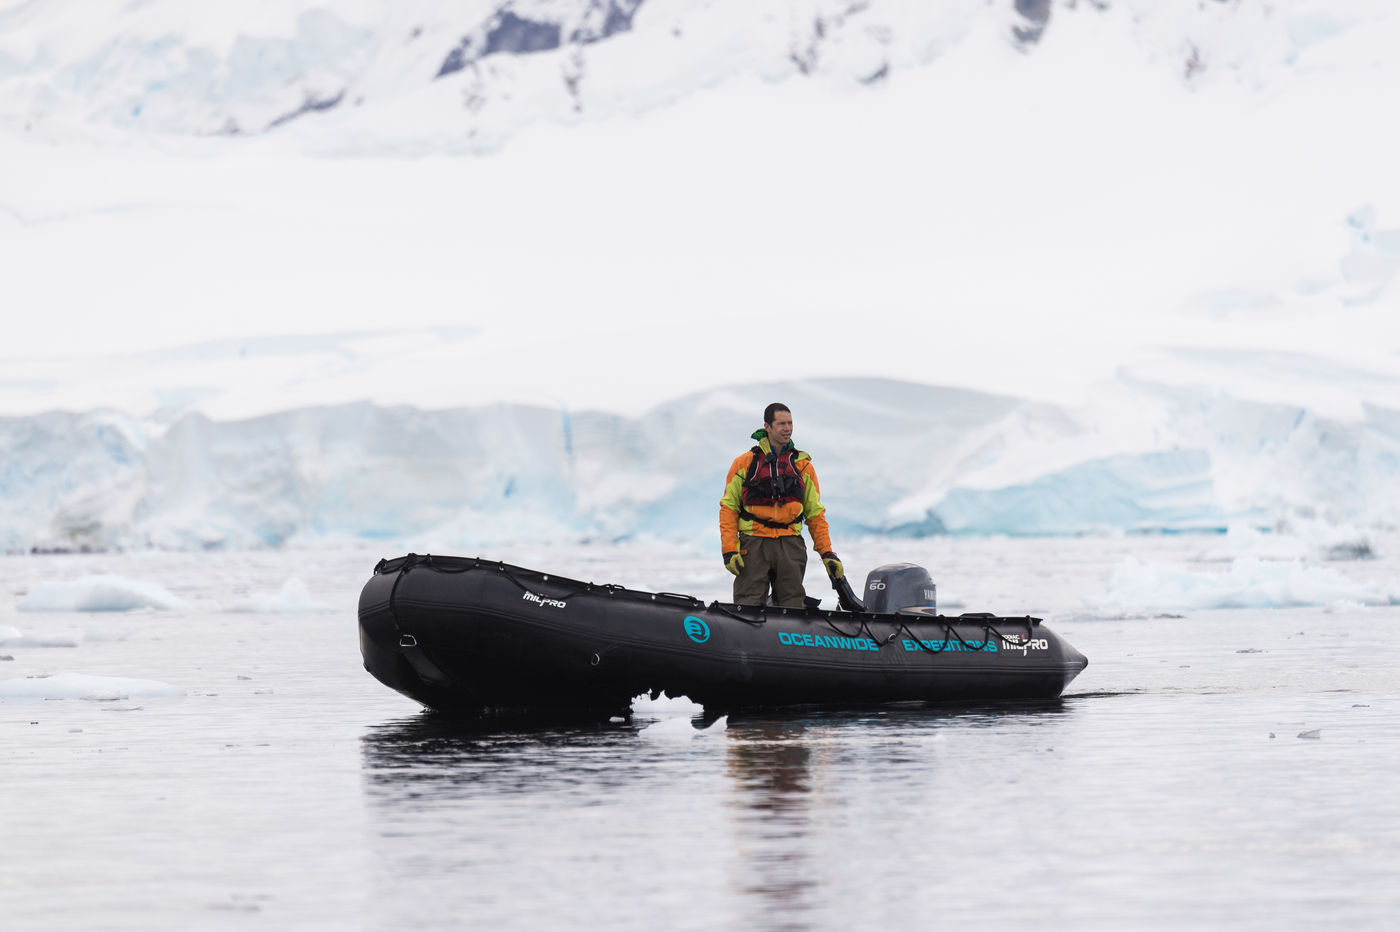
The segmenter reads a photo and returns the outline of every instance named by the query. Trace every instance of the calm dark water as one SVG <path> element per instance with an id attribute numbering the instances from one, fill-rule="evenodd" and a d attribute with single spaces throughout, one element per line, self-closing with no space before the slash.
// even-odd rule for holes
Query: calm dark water
<path id="1" fill-rule="evenodd" d="M 218 580 L 187 584 L 188 611 L 107 616 L 2 616 L 0 623 L 77 642 L 78 647 L 1 648 L 0 679 L 63 671 L 154 679 L 181 687 L 185 697 L 0 701 L 0 907 L 5 929 L 161 929 L 910 928 L 1391 928 L 1400 899 L 1400 796 L 1394 791 L 1400 744 L 1400 609 L 1189 612 L 1185 617 L 1063 621 L 1053 625 L 1092 661 L 1062 700 L 1015 705 L 796 712 L 704 721 L 672 706 L 643 709 L 631 721 L 585 726 L 464 726 L 423 714 L 360 670 L 352 608 L 297 615 L 234 615 L 216 610 L 220 597 L 281 583 L 280 568 L 252 558 L 223 564 Z M 329 559 L 316 573 L 357 593 L 364 567 Z"/>

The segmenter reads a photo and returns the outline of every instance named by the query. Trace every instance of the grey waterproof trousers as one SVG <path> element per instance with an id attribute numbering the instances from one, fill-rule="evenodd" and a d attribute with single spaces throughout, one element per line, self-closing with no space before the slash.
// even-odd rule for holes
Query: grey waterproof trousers
<path id="1" fill-rule="evenodd" d="M 741 535 L 739 542 L 745 561 L 743 569 L 733 584 L 733 599 L 737 604 L 760 605 L 765 603 L 771 585 L 774 601 L 781 606 L 801 608 L 804 604 L 805 591 L 803 581 L 807 559 L 806 547 L 802 536 L 792 535 L 775 538 Z"/>

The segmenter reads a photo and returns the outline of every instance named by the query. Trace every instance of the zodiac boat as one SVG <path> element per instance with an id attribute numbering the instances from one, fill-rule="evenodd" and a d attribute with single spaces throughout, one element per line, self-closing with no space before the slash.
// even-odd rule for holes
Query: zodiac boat
<path id="1" fill-rule="evenodd" d="M 604 717 L 629 714 L 631 699 L 645 693 L 688 697 L 715 715 L 735 710 L 802 705 L 858 706 L 896 702 L 976 701 L 1057 697 L 1087 665 L 1087 658 L 1034 618 L 985 614 L 937 615 L 936 590 L 925 569 L 908 563 L 881 566 L 868 574 L 862 603 L 844 580 L 834 580 L 842 609 L 820 609 L 810 597 L 805 608 L 709 603 L 691 596 L 584 582 L 484 559 L 409 554 L 380 562 L 362 591 L 358 609 L 361 651 L 366 669 L 381 682 L 435 711 L 467 715 L 519 711 Z"/>

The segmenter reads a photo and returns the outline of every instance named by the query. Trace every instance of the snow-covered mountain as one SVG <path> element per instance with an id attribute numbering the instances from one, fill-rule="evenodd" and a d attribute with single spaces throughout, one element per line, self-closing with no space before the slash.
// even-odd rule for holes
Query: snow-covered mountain
<path id="1" fill-rule="evenodd" d="M 1400 394 L 1400 123 L 1400 10 L 1386 0 L 960 0 L 512 0 L 491 2 L 0 0 L 0 453 L 0 548 L 257 546 L 370 536 L 432 550 L 527 537 L 709 537 L 722 471 L 774 396 L 792 405 L 840 533 L 1172 531 L 1317 523 L 1320 539 L 1396 523 Z"/>
<path id="2" fill-rule="evenodd" d="M 37 132 L 83 124 L 176 134 L 261 134 L 290 125 L 334 125 L 345 148 L 490 149 L 524 125 L 543 120 L 592 120 L 643 112 L 743 75 L 777 83 L 795 77 L 855 90 L 971 51 L 1038 53 L 1037 45 L 1072 47 L 1089 56 L 1082 67 L 1115 67 L 1129 55 L 1183 87 L 1230 83 L 1254 95 L 1285 92 L 1305 68 L 1334 67 L 1340 55 L 1380 51 L 1364 35 L 1393 24 L 1391 5 L 1373 0 L 1209 0 L 1171 5 L 1149 0 L 781 0 L 461 0 L 449 4 L 436 0 L 218 0 L 193 6 L 183 0 L 7 0 L 0 8 L 0 112 L 9 126 Z"/>

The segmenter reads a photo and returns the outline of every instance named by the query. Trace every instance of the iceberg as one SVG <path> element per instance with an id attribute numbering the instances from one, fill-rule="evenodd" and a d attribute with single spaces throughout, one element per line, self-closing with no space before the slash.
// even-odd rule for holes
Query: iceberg
<path id="1" fill-rule="evenodd" d="M 132 580 L 110 574 L 95 574 L 68 581 L 42 581 L 32 586 L 26 594 L 19 599 L 17 607 L 22 612 L 123 612 L 144 609 L 170 610 L 184 607 L 183 601 L 158 584 Z"/>
<path id="2" fill-rule="evenodd" d="M 61 700 L 70 699 L 104 701 L 112 701 L 142 698 L 164 698 L 185 696 L 185 690 L 154 680 L 65 672 L 46 676 L 37 676 L 0 681 L 0 700 Z"/>
<path id="3" fill-rule="evenodd" d="M 71 648 L 79 646 L 79 640 L 75 637 L 64 636 L 24 634 L 19 629 L 5 625 L 0 625 L 0 647 L 7 648 Z"/>
<path id="4" fill-rule="evenodd" d="M 312 598 L 306 585 L 302 580 L 294 577 L 288 579 L 276 593 L 256 595 L 235 605 L 230 611 L 242 613 L 277 614 L 310 613 L 330 611 L 331 607 Z"/>
<path id="5" fill-rule="evenodd" d="M 1298 559 L 1285 562 L 1245 558 L 1235 559 L 1224 573 L 1142 563 L 1128 556 L 1114 569 L 1107 591 L 1092 602 L 1097 610 L 1113 609 L 1147 611 L 1219 609 L 1260 609 L 1331 605 L 1348 602 L 1368 606 L 1400 605 L 1400 591 L 1391 592 L 1349 578 L 1335 568 L 1308 564 Z"/>

